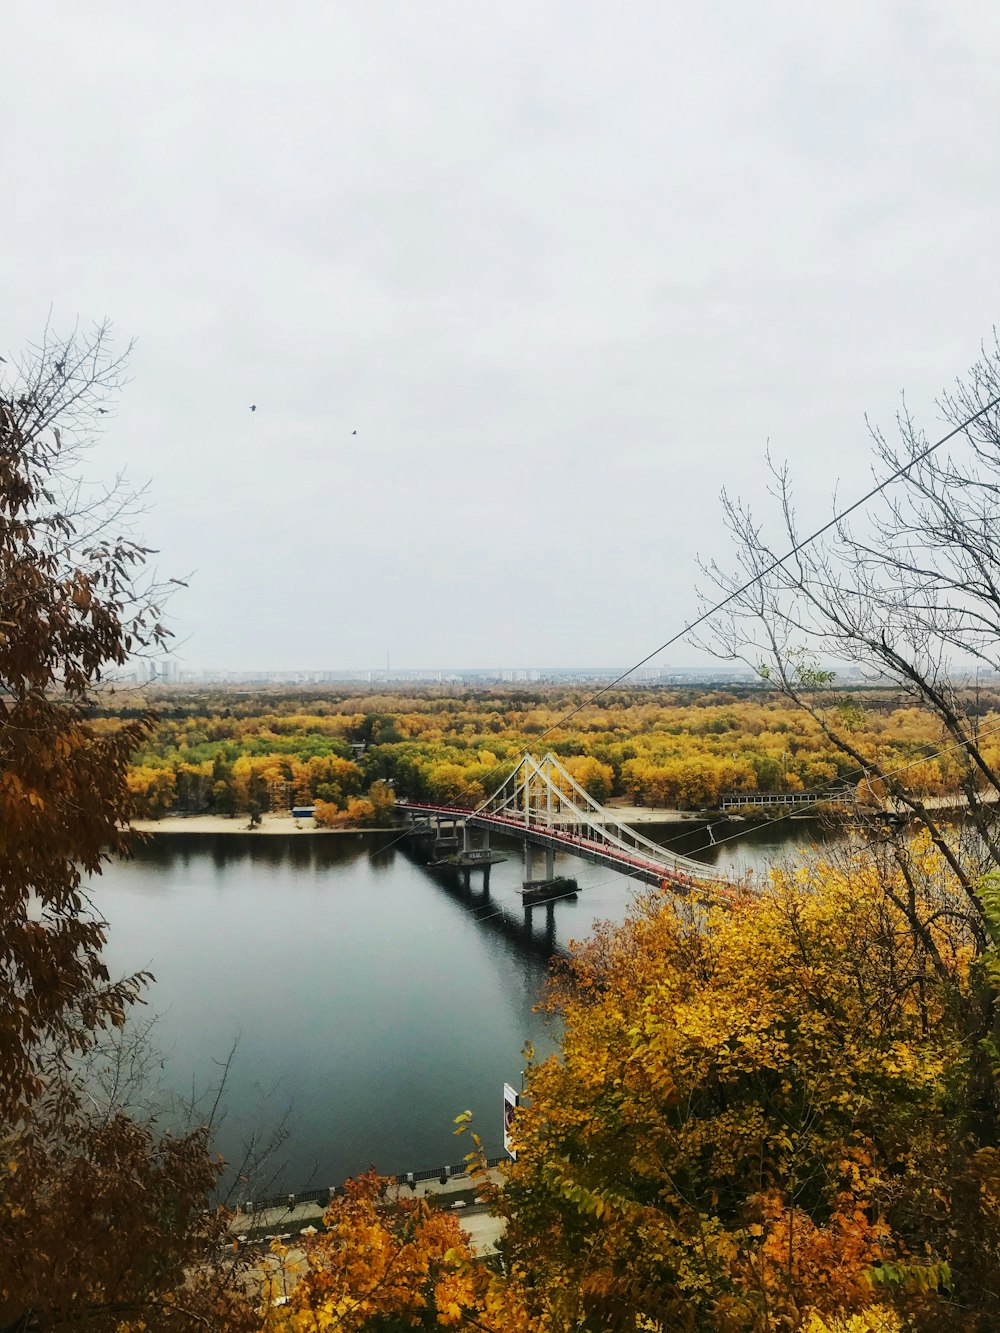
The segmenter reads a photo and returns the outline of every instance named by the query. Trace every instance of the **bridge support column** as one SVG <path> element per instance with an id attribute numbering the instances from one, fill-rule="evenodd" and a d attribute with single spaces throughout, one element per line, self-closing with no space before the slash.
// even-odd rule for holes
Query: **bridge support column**
<path id="1" fill-rule="evenodd" d="M 490 829 L 487 827 L 482 830 L 482 847 L 485 851 L 490 849 Z"/>
<path id="2" fill-rule="evenodd" d="M 554 876 L 555 864 L 555 850 L 549 846 L 546 850 L 546 878 L 551 880 Z"/>
<path id="3" fill-rule="evenodd" d="M 468 852 L 470 849 L 470 830 L 468 821 L 463 821 L 463 851 Z"/>
<path id="4" fill-rule="evenodd" d="M 533 850 L 532 844 L 525 839 L 524 848 L 523 873 L 524 882 L 527 883 L 532 880 Z"/>

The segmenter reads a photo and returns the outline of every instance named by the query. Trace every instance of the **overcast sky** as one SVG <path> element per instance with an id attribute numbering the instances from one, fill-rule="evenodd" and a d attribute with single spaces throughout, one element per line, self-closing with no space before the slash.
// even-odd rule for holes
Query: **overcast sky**
<path id="1" fill-rule="evenodd" d="M 145 529 L 165 574 L 195 574 L 170 607 L 188 667 L 339 668 L 468 666 L 625 664 L 649 651 L 696 611 L 697 555 L 725 557 L 717 491 L 764 497 L 763 451 L 795 460 L 806 514 L 825 518 L 832 489 L 852 498 L 871 481 L 864 413 L 889 425 L 903 391 L 932 431 L 935 395 L 974 360 L 1000 309 L 1000 9 L 988 3 L 642 3 L 313 0 L 140 3 L 4 0 L 0 59 L 2 300 L 0 354 L 16 351 L 44 325 L 110 317 L 122 342 L 137 337 L 130 382 L 91 466 L 151 483 Z M 693 649 L 674 648 L 664 663 L 700 661 Z"/>

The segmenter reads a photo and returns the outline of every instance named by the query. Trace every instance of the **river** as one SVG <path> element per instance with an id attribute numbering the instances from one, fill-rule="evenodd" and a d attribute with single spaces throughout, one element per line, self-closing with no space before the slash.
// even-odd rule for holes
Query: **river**
<path id="1" fill-rule="evenodd" d="M 509 859 L 491 868 L 488 898 L 481 893 L 482 872 L 473 872 L 467 888 L 458 873 L 429 869 L 388 833 L 318 836 L 169 834 L 148 839 L 129 862 L 114 862 L 90 888 L 95 908 L 111 925 L 107 957 L 114 973 L 148 968 L 156 975 L 144 1013 L 157 1015 L 152 1038 L 164 1065 L 158 1073 L 165 1094 L 213 1088 L 235 1043 L 223 1096 L 224 1115 L 215 1144 L 230 1162 L 241 1160 L 247 1139 L 285 1129 L 284 1142 L 256 1170 L 249 1189 L 256 1193 L 334 1184 L 372 1164 L 389 1173 L 460 1161 L 467 1146 L 451 1134 L 454 1115 L 471 1108 L 488 1153 L 500 1152 L 500 1099 L 503 1080 L 519 1084 L 525 1040 L 545 1051 L 553 1038 L 534 1009 L 553 951 L 587 935 L 595 918 L 622 919 L 639 887 L 619 874 L 559 855 L 556 872 L 578 879 L 579 897 L 525 914 L 520 904 L 521 850 L 493 839 Z M 816 839 L 815 825 L 789 820 L 767 827 L 716 826 L 721 845 L 707 846 L 706 830 L 643 825 L 645 834 L 725 869 L 762 868 L 775 859 Z"/>

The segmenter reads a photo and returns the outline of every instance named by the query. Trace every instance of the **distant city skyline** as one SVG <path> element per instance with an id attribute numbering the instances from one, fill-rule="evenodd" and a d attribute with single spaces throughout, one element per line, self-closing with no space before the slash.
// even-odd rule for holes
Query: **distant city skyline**
<path id="1" fill-rule="evenodd" d="M 121 671 L 116 679 L 140 684 L 366 684 L 445 684 L 480 683 L 543 684 L 605 683 L 619 676 L 628 669 L 621 666 L 588 667 L 584 666 L 521 666 L 372 669 L 222 669 L 185 667 L 170 658 L 142 661 Z M 720 663 L 692 667 L 672 666 L 639 668 L 622 682 L 623 687 L 670 683 L 701 683 L 706 681 L 760 683 L 758 674 L 749 666 Z M 864 672 L 856 666 L 838 670 L 838 679 L 854 682 L 863 679 Z"/>

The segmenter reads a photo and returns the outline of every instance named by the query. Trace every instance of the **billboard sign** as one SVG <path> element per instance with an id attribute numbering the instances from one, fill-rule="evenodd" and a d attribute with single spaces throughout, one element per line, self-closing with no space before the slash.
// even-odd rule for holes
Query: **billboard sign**
<path id="1" fill-rule="evenodd" d="M 517 1155 L 515 1150 L 511 1147 L 511 1135 L 514 1113 L 520 1102 L 519 1094 L 506 1082 L 503 1086 L 503 1142 L 504 1150 L 508 1153 L 512 1160 L 516 1160 Z"/>

